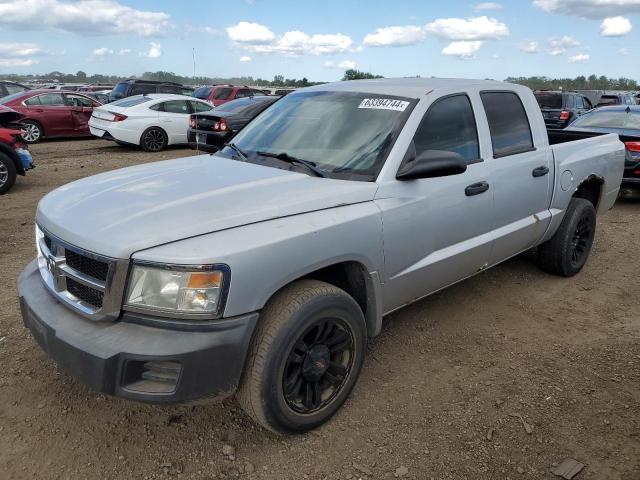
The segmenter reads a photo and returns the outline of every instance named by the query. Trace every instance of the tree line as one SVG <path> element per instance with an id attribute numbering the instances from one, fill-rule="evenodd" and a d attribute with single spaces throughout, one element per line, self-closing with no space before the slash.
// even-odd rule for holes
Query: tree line
<path id="1" fill-rule="evenodd" d="M 587 77 L 583 76 L 579 76 L 575 78 L 551 78 L 543 76 L 521 77 L 509 77 L 504 81 L 525 85 L 534 90 L 538 89 L 555 90 L 559 89 L 568 90 L 616 90 L 633 91 L 640 90 L 640 86 L 636 80 L 622 77 L 617 79 L 604 76 L 597 76 L 593 74 Z"/>

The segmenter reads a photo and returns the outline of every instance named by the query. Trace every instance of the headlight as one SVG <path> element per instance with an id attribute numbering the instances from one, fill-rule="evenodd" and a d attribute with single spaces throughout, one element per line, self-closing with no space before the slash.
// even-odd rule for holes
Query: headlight
<path id="1" fill-rule="evenodd" d="M 144 310 L 151 311 L 161 314 L 183 314 L 187 316 L 197 316 L 216 317 L 221 314 L 227 285 L 229 280 L 229 269 L 225 265 L 203 266 L 156 265 L 144 264 L 134 264 L 129 279 L 125 308 L 132 310 Z"/>

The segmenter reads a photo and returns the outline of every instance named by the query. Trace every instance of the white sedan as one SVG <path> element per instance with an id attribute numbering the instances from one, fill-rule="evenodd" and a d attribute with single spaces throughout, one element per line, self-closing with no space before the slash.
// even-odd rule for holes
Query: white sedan
<path id="1" fill-rule="evenodd" d="M 146 151 L 153 152 L 160 151 L 169 145 L 180 144 L 187 144 L 187 134 L 190 114 L 212 110 L 212 105 L 189 96 L 169 94 L 148 94 L 128 97 L 94 109 L 89 124 L 91 134 L 98 137 L 115 141 L 123 145 L 138 145 Z"/>

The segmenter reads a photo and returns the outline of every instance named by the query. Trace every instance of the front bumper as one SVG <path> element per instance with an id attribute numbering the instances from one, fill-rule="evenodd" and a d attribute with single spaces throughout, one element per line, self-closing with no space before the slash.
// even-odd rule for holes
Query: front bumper
<path id="1" fill-rule="evenodd" d="M 214 397 L 227 397 L 237 389 L 251 338 L 259 313 L 210 322 L 200 331 L 182 331 L 155 327 L 126 321 L 127 317 L 115 322 L 89 320 L 75 313 L 56 300 L 46 289 L 41 279 L 36 262 L 31 262 L 19 276 L 19 293 L 23 322 L 46 353 L 74 378 L 94 390 L 116 396 L 154 403 L 176 403 L 207 396 Z"/>

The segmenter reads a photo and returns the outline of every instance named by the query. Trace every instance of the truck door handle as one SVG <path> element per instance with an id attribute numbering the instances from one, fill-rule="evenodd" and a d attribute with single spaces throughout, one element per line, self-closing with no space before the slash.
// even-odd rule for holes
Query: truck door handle
<path id="1" fill-rule="evenodd" d="M 532 176 L 535 177 L 540 177 L 545 175 L 549 173 L 549 168 L 546 166 L 542 166 L 535 168 L 532 172 Z"/>
<path id="2" fill-rule="evenodd" d="M 489 184 L 485 181 L 475 183 L 466 187 L 465 190 L 465 195 L 468 196 L 472 196 L 480 194 L 485 192 L 490 189 L 489 188 Z"/>

